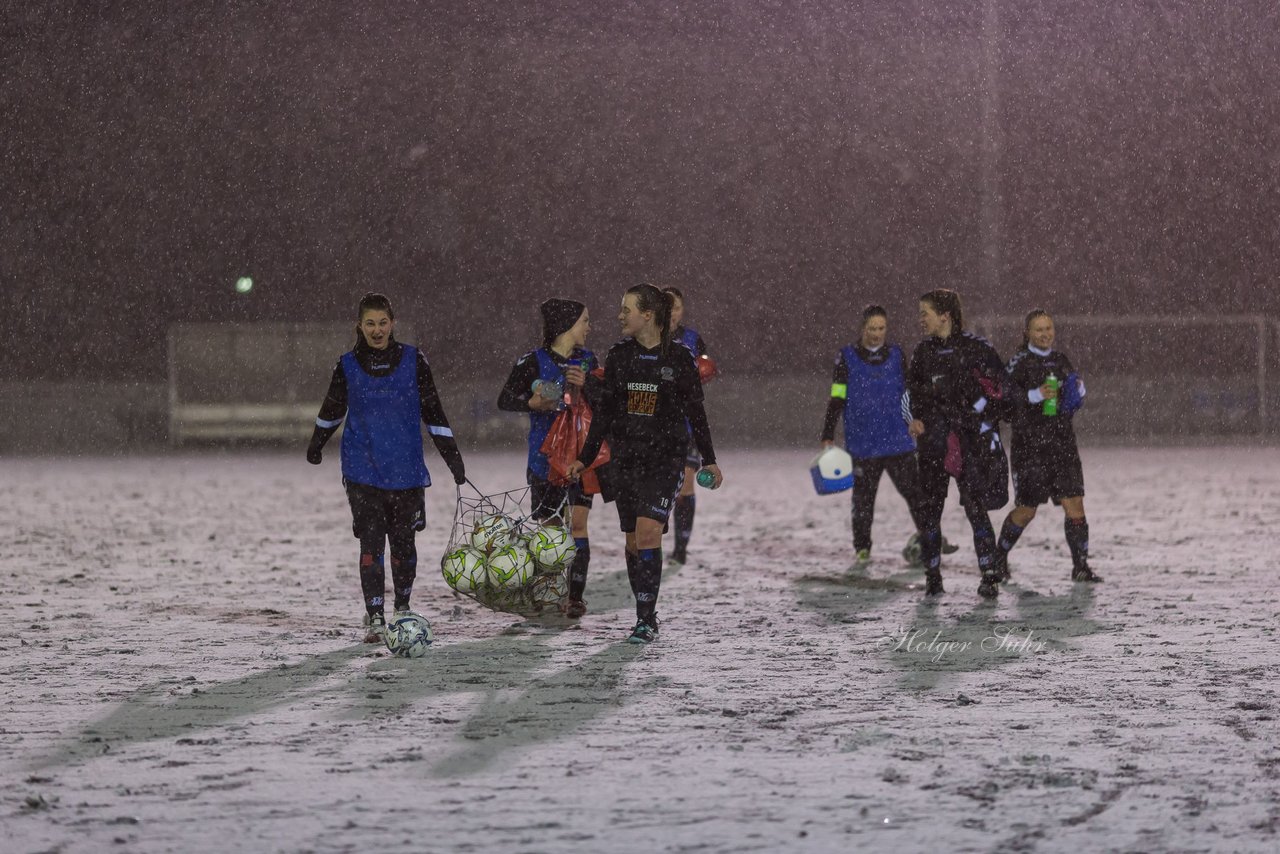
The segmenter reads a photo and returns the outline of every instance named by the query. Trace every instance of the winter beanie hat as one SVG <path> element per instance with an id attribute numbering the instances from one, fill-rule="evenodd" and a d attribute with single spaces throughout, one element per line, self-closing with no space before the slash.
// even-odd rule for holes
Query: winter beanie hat
<path id="1" fill-rule="evenodd" d="M 540 307 L 543 323 L 543 345 L 549 347 L 557 337 L 572 328 L 582 315 L 586 308 L 584 304 L 575 300 L 552 298 L 543 302 Z"/>

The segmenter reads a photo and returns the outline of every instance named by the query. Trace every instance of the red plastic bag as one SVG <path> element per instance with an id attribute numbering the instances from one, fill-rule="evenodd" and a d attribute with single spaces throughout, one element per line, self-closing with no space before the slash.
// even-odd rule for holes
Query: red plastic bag
<path id="1" fill-rule="evenodd" d="M 714 360 L 706 353 L 701 356 L 697 357 L 696 362 L 701 381 L 704 385 L 718 376 L 718 367 Z"/>
<path id="2" fill-rule="evenodd" d="M 560 412 L 551 426 L 540 450 L 549 459 L 549 482 L 558 485 L 568 484 L 567 469 L 578 457 L 586 441 L 593 413 L 585 400 L 581 399 Z M 589 467 L 581 475 L 581 486 L 584 494 L 594 495 L 602 492 L 599 478 L 594 470 L 610 461 L 611 455 L 607 442 L 601 444 L 601 450 Z"/>

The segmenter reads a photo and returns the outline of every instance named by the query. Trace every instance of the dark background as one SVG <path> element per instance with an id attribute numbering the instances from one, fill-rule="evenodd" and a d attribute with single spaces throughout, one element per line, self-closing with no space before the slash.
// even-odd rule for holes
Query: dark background
<path id="1" fill-rule="evenodd" d="M 983 2 L 655 2 L 295 3 L 7 3 L 0 27 L 3 207 L 0 307 L 11 331 L 0 338 L 0 355 L 8 379 L 164 379 L 166 331 L 171 322 L 222 320 L 346 320 L 363 290 L 387 291 L 435 359 L 495 372 L 537 340 L 536 302 L 555 294 L 585 299 L 598 319 L 592 344 L 602 350 L 615 336 L 613 309 L 625 287 L 645 278 L 686 288 L 692 319 L 724 363 L 745 374 L 824 364 L 853 333 L 858 308 L 872 299 L 890 307 L 896 339 L 915 340 L 915 296 L 937 285 L 960 289 L 968 312 L 1022 313 L 1037 304 L 1061 314 L 1277 312 L 1280 20 L 1275 2 L 1053 0 L 997 3 L 999 276 L 981 275 Z M 251 274 L 255 291 L 238 298 L 232 283 Z"/>

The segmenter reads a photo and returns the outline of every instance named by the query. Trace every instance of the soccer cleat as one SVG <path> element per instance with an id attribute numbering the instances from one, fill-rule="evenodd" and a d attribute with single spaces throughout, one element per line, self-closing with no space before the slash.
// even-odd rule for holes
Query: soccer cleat
<path id="1" fill-rule="evenodd" d="M 994 572 L 984 572 L 978 588 L 978 594 L 985 599 L 995 599 L 999 593 L 999 576 Z"/>
<path id="2" fill-rule="evenodd" d="M 631 633 L 627 639 L 627 643 L 638 644 L 647 644 L 657 639 L 658 635 L 657 619 L 654 619 L 651 624 L 643 620 L 639 620 Z"/>
<path id="3" fill-rule="evenodd" d="M 386 625 L 385 616 L 381 613 L 374 614 L 366 614 L 363 621 L 366 632 L 363 643 L 381 643 L 385 640 Z"/>
<path id="4" fill-rule="evenodd" d="M 995 554 L 992 557 L 992 571 L 996 576 L 999 583 L 1008 583 L 1011 579 L 1011 571 L 1008 564 L 1008 553 L 997 547 Z"/>
<path id="5" fill-rule="evenodd" d="M 937 596 L 945 593 L 942 581 L 942 577 L 940 571 L 926 572 L 926 596 Z"/>
<path id="6" fill-rule="evenodd" d="M 942 539 L 941 554 L 953 554 L 959 550 L 960 546 L 952 543 L 944 537 Z"/>
<path id="7" fill-rule="evenodd" d="M 675 549 L 667 558 L 667 565 L 672 567 L 687 564 L 687 552 L 683 549 Z"/>
<path id="8" fill-rule="evenodd" d="M 923 566 L 921 559 L 921 546 L 920 537 L 918 532 L 912 534 L 902 552 L 903 559 L 913 567 L 919 568 Z"/>
<path id="9" fill-rule="evenodd" d="M 587 604 L 584 600 L 578 599 L 569 599 L 563 604 L 561 609 L 563 614 L 567 617 L 575 619 L 580 618 L 587 613 Z"/>
<path id="10" fill-rule="evenodd" d="M 1072 569 L 1071 577 L 1073 582 L 1081 582 L 1098 583 L 1103 581 L 1102 577 L 1095 574 L 1086 563 Z"/>
<path id="11" fill-rule="evenodd" d="M 869 549 L 861 549 L 856 552 L 855 560 L 852 566 L 853 571 L 859 571 L 865 569 L 871 561 Z"/>

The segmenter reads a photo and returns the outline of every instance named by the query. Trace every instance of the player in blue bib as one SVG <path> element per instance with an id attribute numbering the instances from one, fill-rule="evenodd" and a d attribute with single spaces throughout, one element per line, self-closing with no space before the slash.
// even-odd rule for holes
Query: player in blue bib
<path id="1" fill-rule="evenodd" d="M 579 484 L 560 486 L 549 482 L 549 462 L 541 448 L 556 418 L 565 405 L 564 397 L 581 394 L 594 411 L 599 402 L 601 382 L 592 372 L 598 365 L 596 355 L 584 347 L 590 328 L 589 314 L 584 304 L 574 300 L 553 298 L 543 302 L 540 307 L 543 324 L 543 346 L 522 356 L 514 365 L 498 399 L 498 407 L 504 411 L 527 412 L 529 417 L 527 472 L 533 519 L 569 526 L 577 549 L 570 569 L 568 597 L 563 607 L 566 617 L 579 618 L 588 612 L 584 596 L 590 558 L 588 519 L 594 497 L 584 493 Z M 567 520 L 557 515 L 566 502 L 570 509 Z M 607 472 L 599 472 L 602 480 L 607 479 Z"/>
<path id="2" fill-rule="evenodd" d="M 338 360 L 305 457 L 313 465 L 321 464 L 323 446 L 346 419 L 341 444 L 342 475 L 353 518 L 353 534 L 360 542 L 360 577 L 365 606 L 365 643 L 381 642 L 386 623 L 384 611 L 385 582 L 384 553 L 389 540 L 395 605 L 396 614 L 409 612 L 417 560 L 415 534 L 425 528 L 424 489 L 432 484 L 423 456 L 421 422 L 425 422 L 436 448 L 459 485 L 465 482 L 465 467 L 438 395 L 429 365 L 422 351 L 394 340 L 394 314 L 388 298 L 371 292 L 360 300 L 355 347 Z"/>
<path id="3" fill-rule="evenodd" d="M 875 502 L 881 475 L 885 472 L 906 502 L 917 530 L 911 542 L 918 542 L 922 523 L 915 441 L 911 437 L 902 415 L 902 400 L 905 389 L 905 358 L 899 345 L 887 343 L 887 312 L 880 305 L 868 305 L 862 313 L 862 325 L 858 343 L 844 347 L 837 356 L 832 387 L 822 434 L 823 448 L 834 445 L 836 423 L 843 416 L 845 448 L 854 460 L 855 468 L 851 522 L 856 569 L 865 568 L 870 561 Z"/>

